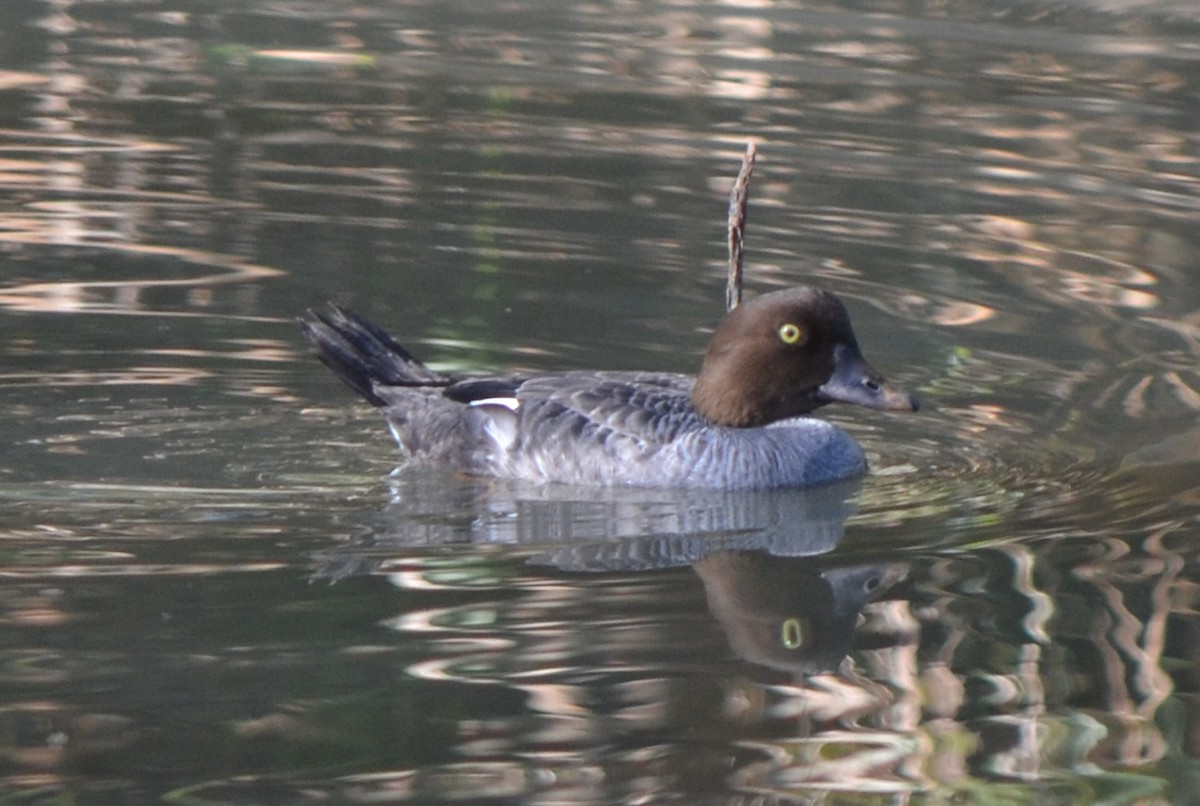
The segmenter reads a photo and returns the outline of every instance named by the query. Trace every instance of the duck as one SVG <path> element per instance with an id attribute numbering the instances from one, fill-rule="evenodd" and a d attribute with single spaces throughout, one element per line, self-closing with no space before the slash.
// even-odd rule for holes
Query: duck
<path id="1" fill-rule="evenodd" d="M 831 291 L 809 287 L 795 287 L 761 294 L 730 310 L 714 331 L 697 376 L 663 372 L 575 370 L 544 374 L 457 375 L 441 373 L 425 365 L 383 329 L 349 309 L 332 304 L 302 320 L 303 331 L 319 359 L 368 402 L 379 408 L 408 461 L 442 465 L 463 474 L 528 482 L 610 486 L 763 489 L 810 487 L 862 476 L 868 471 L 864 451 L 844 429 L 811 414 L 828 403 L 846 403 L 882 411 L 918 411 L 918 398 L 889 384 L 862 356 L 845 304 Z"/>

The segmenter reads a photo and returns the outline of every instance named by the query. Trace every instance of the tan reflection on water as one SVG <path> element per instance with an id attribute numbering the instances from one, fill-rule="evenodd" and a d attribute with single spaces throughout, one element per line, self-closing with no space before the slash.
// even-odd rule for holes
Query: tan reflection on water
<path id="1" fill-rule="evenodd" d="M 520 717 L 464 719 L 458 725 L 462 763 L 346 779 L 352 793 L 522 794 L 535 787 L 567 801 L 599 794 L 616 767 L 636 776 L 640 795 L 679 790 L 671 754 L 716 757 L 743 793 L 819 800 L 822 791 L 970 792 L 988 773 L 1007 780 L 1049 782 L 1064 772 L 1152 772 L 1168 746 L 1154 718 L 1172 690 L 1164 669 L 1167 618 L 1195 608 L 1195 592 L 1178 584 L 1182 557 L 1161 545 L 1172 534 L 1194 542 L 1194 526 L 1172 520 L 1130 546 L 1116 539 L 1079 562 L 1079 538 L 1037 541 L 1066 512 L 1080 529 L 1112 526 L 1113 506 L 1081 507 L 1049 446 L 1027 446 L 1108 409 L 1138 423 L 1200 410 L 1196 311 L 1186 309 L 1190 257 L 1180 240 L 1129 225 L 1125 208 L 1143 205 L 1164 219 L 1195 219 L 1194 136 L 1122 109 L 1116 99 L 1152 105 L 1187 79 L 1150 61 L 1173 54 L 1192 60 L 1192 46 L 1137 36 L 1080 36 L 1057 30 L 1030 45 L 1034 25 L 964 26 L 830 10 L 776 23 L 767 17 L 788 5 L 748 2 L 712 8 L 687 2 L 630 11 L 638 37 L 567 41 L 562 53 L 542 51 L 537 42 L 476 26 L 443 43 L 438 31 L 396 30 L 405 47 L 394 96 L 423 83 L 440 48 L 454 83 L 468 87 L 481 72 L 516 98 L 545 100 L 572 81 L 603 79 L 602 90 L 677 98 L 699 96 L 757 103 L 715 135 L 642 121 L 619 126 L 551 119 L 449 120 L 457 146 L 528 156 L 551 146 L 645 158 L 659 165 L 738 150 L 742 123 L 763 127 L 778 159 L 757 189 L 762 204 L 785 210 L 807 188 L 780 164 L 815 156 L 825 177 L 895 180 L 908 154 L 898 138 L 854 132 L 814 132 L 813 113 L 912 120 L 928 135 L 929 189 L 962 191 L 975 204 L 1036 203 L 1037 209 L 976 216 L 881 214 L 877 208 L 840 210 L 826 200 L 802 214 L 802 234 L 827 236 L 834 246 L 915 240 L 926 263 L 971 262 L 895 305 L 948 341 L 964 337 L 931 385 L 945 403 L 890 467 L 922 469 L 884 492 L 876 517 L 920 508 L 938 516 L 976 498 L 983 539 L 1028 541 L 993 549 L 1013 578 L 996 582 L 959 555 L 920 557 L 924 600 L 889 600 L 868 607 L 865 630 L 888 639 L 858 652 L 836 673 L 765 681 L 756 670 L 699 667 L 678 640 L 686 625 L 647 617 L 663 603 L 639 590 L 551 584 L 506 591 L 512 599 L 409 613 L 388 626 L 430 651 L 404 671 L 425 683 L 493 685 L 522 693 L 529 704 Z M 45 84 L 38 112 L 50 160 L 5 159 L 0 174 L 39 199 L 0 219 L 0 245 L 102 250 L 187 264 L 164 278 L 137 268 L 99 281 L 30 282 L 0 289 L 0 307 L 28 312 L 149 314 L 148 291 L 172 285 L 188 296 L 183 316 L 208 308 L 215 286 L 260 281 L 278 273 L 222 254 L 136 245 L 156 240 L 143 215 L 236 203 L 183 192 L 150 193 L 142 165 L 121 163 L 111 184 L 89 173 L 86 153 L 164 148 L 136 138 L 107 144 L 69 137 L 91 109 L 126 123 L 121 103 L 155 96 L 155 70 L 201 79 L 174 99 L 184 106 L 209 92 L 194 49 L 182 36 L 86 40 L 65 2 L 39 24 L 57 34 L 53 75 L 0 77 L 0 87 Z M 428 123 L 423 108 L 293 105 L 264 82 L 243 104 L 261 104 L 303 131 L 291 144 L 323 145 L 330 154 L 361 126 L 362 140 L 396 157 Z M 391 204 L 370 225 L 385 230 L 396 203 L 422 187 L 400 169 L 302 165 L 303 157 L 262 153 L 245 159 L 255 187 L 304 199 L 377 193 Z M 26 717 L 53 727 L 45 747 L 11 750 L 10 760 L 31 764 L 25 780 L 54 780 L 68 734 L 76 747 L 107 733 L 32 702 L 0 714 L 8 733 Z M 111 372 L 7 375 L 17 385 L 192 384 L 205 371 L 135 367 Z M 978 48 L 992 61 L 970 66 L 1009 96 L 976 100 L 945 72 L 914 88 L 911 73 L 943 53 Z M 60 566 L 72 574 L 226 572 L 202 563 L 166 567 L 92 558 Z M 989 338 L 1038 334 L 1047 323 L 1037 316 L 1063 317 L 1053 356 L 985 345 Z M 491 191 L 506 208 L 543 209 L 539 194 L 583 185 L 561 180 Z M 228 355 L 252 361 L 287 361 L 287 347 L 266 342 L 231 343 Z M 351 55 L 293 49 L 260 55 L 347 68 L 359 62 Z M 1012 592 L 1026 605 L 1020 622 L 995 624 L 995 599 Z M 428 579 L 416 567 L 395 571 L 396 586 L 418 590 L 456 586 Z M 304 203 L 278 202 L 277 220 L 323 221 Z M 1014 536 L 1014 512 L 1040 507 L 1040 531 Z M 578 256 L 578 242 L 540 234 L 532 243 Z M 630 610 L 599 621 L 591 616 L 606 599 L 628 601 Z M 1193 432 L 1163 445 L 1180 462 L 1196 444 Z M 531 254 L 529 229 L 514 228 L 524 245 L 495 253 L 511 260 Z M 954 281 L 993 276 L 1002 290 L 978 293 Z M 855 280 L 831 257 L 821 275 L 853 288 Z M 795 263 L 790 253 L 763 256 L 767 273 Z M 205 359 L 217 351 L 178 349 L 143 353 Z M 128 94 L 97 103 L 90 89 L 109 85 Z M 54 608 L 33 603 L 24 618 L 54 620 Z M 1146 331 L 1166 331 L 1178 339 L 1168 351 Z M 345 31 L 379 22 L 369 7 Z M 173 234 L 195 244 L 209 235 L 182 227 Z M 1067 469 L 1094 440 L 1076 438 Z M 1055 90 L 1077 79 L 1083 88 L 1066 99 Z M 864 299 L 892 287 L 863 281 Z M 544 69 L 540 79 L 493 68 Z M 1117 113 L 1088 116 L 1095 99 Z M 672 719 L 690 729 L 673 745 Z M 1103 85 L 1113 90 L 1107 99 L 1086 97 Z M 268 726 L 242 721 L 237 729 L 252 733 Z M 303 18 L 284 2 L 275 14 Z M 279 394 L 265 381 L 250 393 Z M 110 58 L 88 58 L 98 42 Z M 820 146 L 793 158 L 802 141 Z M 794 52 L 771 45 L 790 36 Z M 249 134 L 256 147 L 279 145 Z M 649 187 L 647 207 L 663 195 Z"/>
<path id="2" fill-rule="evenodd" d="M 1001 546 L 985 552 L 922 556 L 912 564 L 917 597 L 904 595 L 869 604 L 857 632 L 863 642 L 836 670 L 817 674 L 768 674 L 756 664 L 716 666 L 685 621 L 698 614 L 670 611 L 666 620 L 636 617 L 638 598 L 653 592 L 633 585 L 570 586 L 543 581 L 508 588 L 515 598 L 408 614 L 388 624 L 421 643 L 429 655 L 407 671 L 428 681 L 509 687 L 526 695 L 524 716 L 460 725 L 458 751 L 489 773 L 474 780 L 483 786 L 517 779 L 541 793 L 585 792 L 597 798 L 627 764 L 637 765 L 639 792 L 674 791 L 682 754 L 720 752 L 726 742 L 746 753 L 730 763 L 729 782 L 739 793 L 808 798 L 819 792 L 964 793 L 976 790 L 981 769 L 993 777 L 997 790 L 1015 783 L 1084 786 L 1091 769 L 1114 776 L 1150 774 L 1172 749 L 1157 720 L 1176 687 L 1164 666 L 1192 660 L 1168 641 L 1167 620 L 1192 614 L 1194 587 L 1186 582 L 1184 555 L 1169 545 L 1195 536 L 1191 525 L 1172 521 L 1139 537 L 1094 540 L 1063 536 Z M 410 777 L 442 794 L 459 793 L 473 774 L 452 765 L 386 773 Z M 609 756 L 594 780 L 556 779 L 553 771 L 588 761 L 616 737 L 629 751 Z M 690 749 L 654 742 L 655 736 L 691 735 Z M 392 582 L 424 589 L 418 566 Z"/>
<path id="3" fill-rule="evenodd" d="M 173 386 L 191 384 L 211 377 L 212 373 L 192 368 L 161 367 L 145 368 L 134 367 L 126 370 L 106 371 L 79 371 L 48 373 L 0 373 L 0 382 L 7 387 L 33 386 L 38 387 L 49 385 L 61 387 L 84 386 L 137 385 L 169 385 Z"/>
<path id="4" fill-rule="evenodd" d="M 202 304 L 212 286 L 259 281 L 282 275 L 280 270 L 244 262 L 234 257 L 203 252 L 198 250 L 130 244 L 102 246 L 89 244 L 84 248 L 90 252 L 96 249 L 143 258 L 151 257 L 195 267 L 195 275 L 186 277 L 134 278 L 109 280 L 37 282 L 0 288 L 0 307 L 29 312 L 48 312 L 71 313 L 89 311 L 132 313 L 146 312 L 156 315 L 193 315 L 186 312 L 165 313 L 144 304 L 141 297 L 149 291 L 172 287 L 181 287 L 195 291 L 197 303 Z M 62 246 L 62 242 L 32 240 L 28 233 L 19 236 L 0 234 L 0 241 L 11 240 L 32 244 L 47 243 Z"/>

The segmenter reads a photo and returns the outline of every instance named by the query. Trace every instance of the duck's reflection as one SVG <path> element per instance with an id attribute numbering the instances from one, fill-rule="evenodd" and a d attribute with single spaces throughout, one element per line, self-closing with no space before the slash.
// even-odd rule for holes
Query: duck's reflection
<path id="1" fill-rule="evenodd" d="M 877 594 L 895 582 L 901 574 L 899 565 L 863 565 L 823 568 L 820 560 L 813 558 L 782 558 L 759 552 L 731 551 L 710 554 L 692 565 L 704 584 L 709 609 L 722 625 L 733 651 L 744 660 L 789 672 L 807 674 L 835 669 L 852 648 L 856 623 L 863 607 Z"/>
<path id="2" fill-rule="evenodd" d="M 323 555 L 317 575 L 332 579 L 357 574 L 390 574 L 401 586 L 412 580 L 413 550 L 469 544 L 479 550 L 462 554 L 477 563 L 481 554 L 521 559 L 525 568 L 554 570 L 556 576 L 621 575 L 690 566 L 703 584 L 707 605 L 722 627 L 735 654 L 746 661 L 794 674 L 809 674 L 835 669 L 852 647 L 856 622 L 864 606 L 903 575 L 899 565 L 844 562 L 830 554 L 843 536 L 859 487 L 857 481 L 808 490 L 737 492 L 702 490 L 589 489 L 555 485 L 535 488 L 492 484 L 454 487 L 427 477 L 398 480 L 391 503 L 371 531 L 354 545 Z M 446 553 L 438 551 L 439 566 L 445 568 Z M 402 578 L 394 572 L 401 567 L 408 569 Z"/>

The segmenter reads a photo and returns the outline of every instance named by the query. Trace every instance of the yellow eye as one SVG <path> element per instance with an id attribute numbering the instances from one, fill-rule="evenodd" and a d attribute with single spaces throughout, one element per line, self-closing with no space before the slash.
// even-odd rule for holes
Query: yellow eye
<path id="1" fill-rule="evenodd" d="M 804 642 L 804 634 L 803 627 L 800 620 L 795 618 L 789 618 L 782 622 L 780 633 L 780 642 L 786 649 L 795 650 L 801 648 Z"/>
<path id="2" fill-rule="evenodd" d="M 788 345 L 795 345 L 803 343 L 805 336 L 804 331 L 797 325 L 790 323 L 781 325 L 778 331 L 778 335 L 781 341 Z"/>

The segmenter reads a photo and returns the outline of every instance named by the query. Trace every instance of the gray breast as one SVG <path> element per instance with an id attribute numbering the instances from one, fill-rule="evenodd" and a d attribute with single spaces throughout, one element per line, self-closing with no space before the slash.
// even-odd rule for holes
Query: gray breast
<path id="1" fill-rule="evenodd" d="M 678 482 L 687 485 L 730 488 L 804 487 L 862 476 L 868 467 L 862 450 L 849 434 L 828 422 L 810 417 L 797 417 L 760 428 L 743 429 L 712 427 L 697 430 L 684 435 L 673 447 L 678 456 L 671 464 L 688 466 L 691 470 Z"/>

